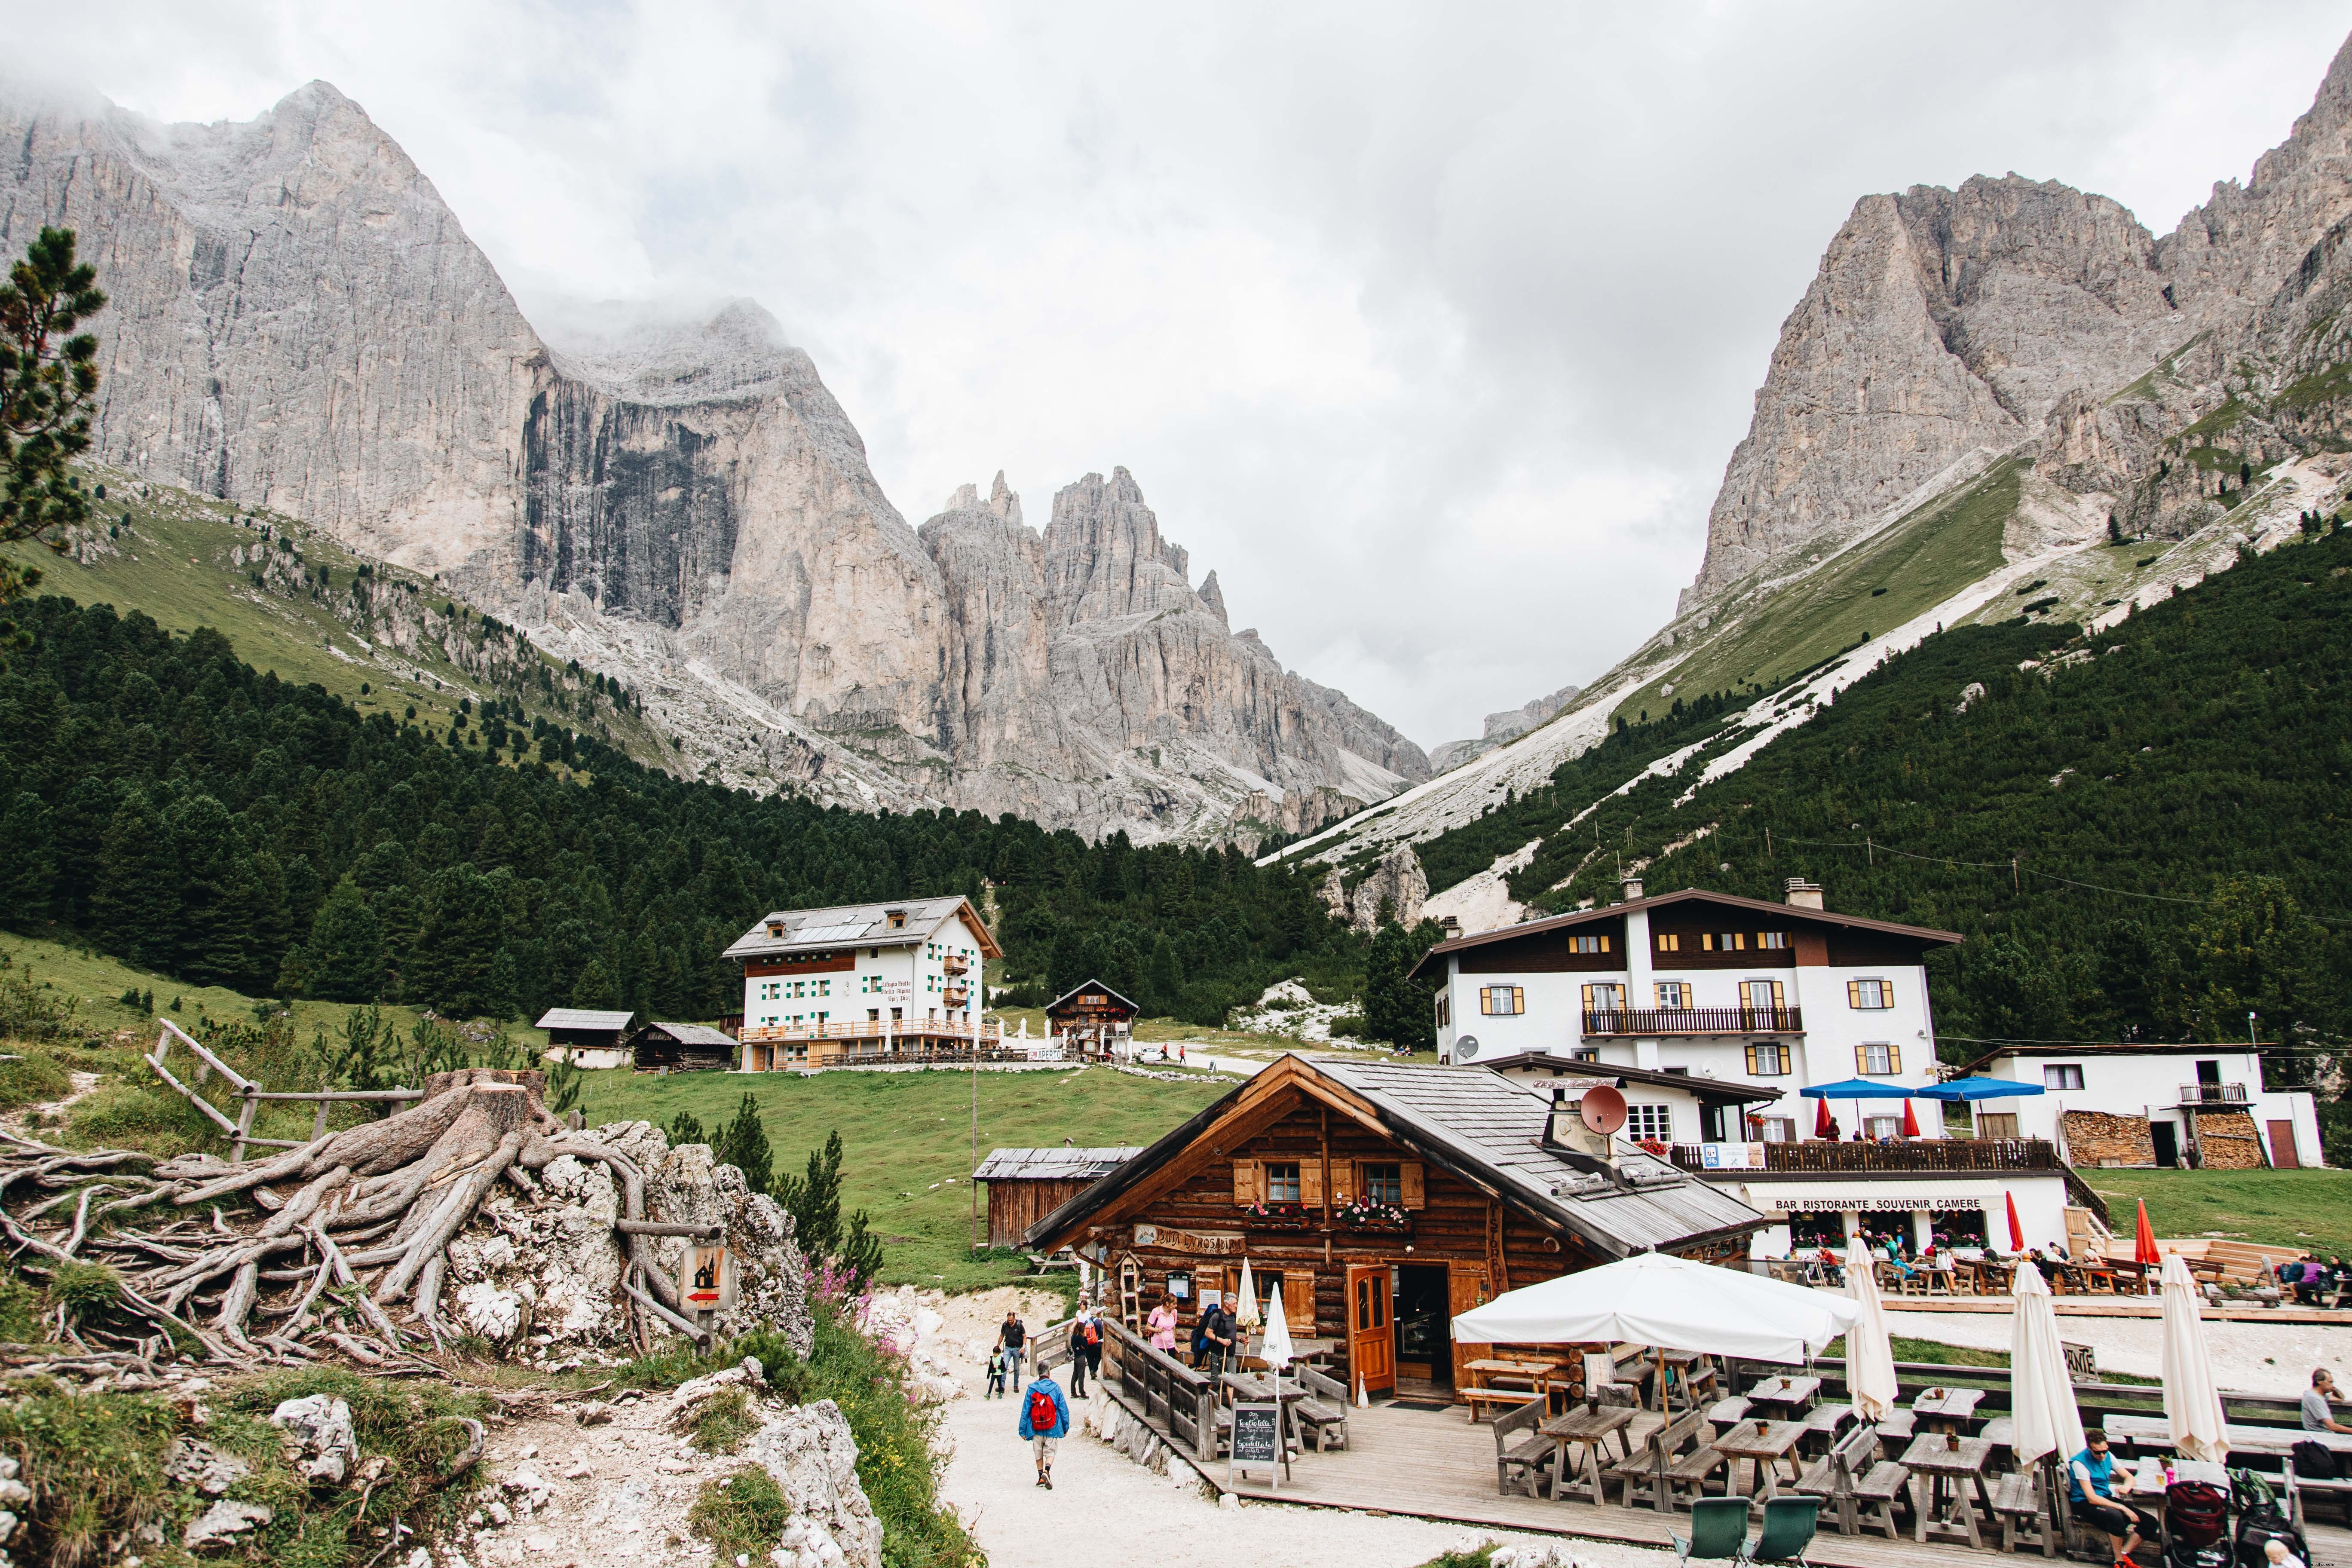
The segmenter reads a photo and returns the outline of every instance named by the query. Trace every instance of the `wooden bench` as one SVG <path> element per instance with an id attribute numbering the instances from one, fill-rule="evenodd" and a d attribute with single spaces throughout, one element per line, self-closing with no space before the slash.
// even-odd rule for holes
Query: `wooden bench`
<path id="1" fill-rule="evenodd" d="M 1916 1435 L 1916 1414 L 1909 1409 L 1897 1409 L 1891 1412 L 1874 1426 L 1875 1434 L 1891 1453 L 1899 1453 L 1908 1447 Z"/>
<path id="2" fill-rule="evenodd" d="M 2291 1455 L 2283 1467 L 2290 1516 L 2299 1531 L 2305 1523 L 2305 1499 L 2315 1497 L 2335 1503 L 2348 1523 L 2352 1521 L 2352 1480 L 2329 1479 L 2303 1477 L 2296 1475 Z"/>
<path id="3" fill-rule="evenodd" d="M 1314 1432 L 1316 1452 L 1325 1452 L 1334 1446 L 1343 1450 L 1349 1447 L 1348 1394 L 1344 1384 L 1315 1368 L 1298 1364 L 1293 1370 L 1306 1394 L 1292 1405 L 1292 1415 L 1301 1427 Z"/>
<path id="4" fill-rule="evenodd" d="M 1664 1476 L 1670 1509 L 1695 1503 L 1706 1495 L 1706 1484 L 1717 1469 L 1726 1471 L 1726 1492 L 1729 1492 L 1731 1486 L 1728 1458 L 1709 1445 L 1702 1443 L 1699 1447 L 1669 1461 Z"/>
<path id="5" fill-rule="evenodd" d="M 1603 1484 L 1614 1480 L 1622 1484 L 1622 1506 L 1631 1507 L 1646 1500 L 1660 1514 L 1675 1511 L 1670 1477 L 1675 1463 L 1689 1446 L 1706 1448 L 1712 1434 L 1705 1409 L 1694 1409 L 1652 1431 L 1642 1447 L 1602 1472 Z"/>
<path id="6" fill-rule="evenodd" d="M 1822 1499 L 1832 1509 L 1834 1527 L 1843 1534 L 1853 1534 L 1865 1528 L 1881 1530 L 1892 1540 L 1898 1532 L 1891 1509 L 1895 1497 L 1902 1495 L 1908 1474 L 1900 1464 L 1878 1459 L 1877 1433 L 1869 1425 L 1857 1425 L 1801 1475 L 1794 1489 L 1800 1493 Z"/>
<path id="7" fill-rule="evenodd" d="M 2000 1524 L 2002 1551 L 2014 1552 L 2021 1544 L 2038 1547 L 2045 1557 L 2054 1557 L 2059 1542 L 2058 1516 L 2052 1506 L 2051 1489 L 2053 1483 L 2050 1464 L 2046 1459 L 2023 1470 L 2012 1471 L 1999 1478 L 1993 1491 L 1992 1509 Z"/>
<path id="8" fill-rule="evenodd" d="M 1524 1401 L 1512 1411 L 1497 1415 L 1493 1424 L 1498 1494 L 1508 1495 L 1518 1489 L 1533 1498 L 1551 1465 L 1559 1443 L 1538 1431 L 1547 1415 L 1548 1400 L 1540 1394 Z"/>
<path id="9" fill-rule="evenodd" d="M 1475 1426 L 1488 1407 L 1514 1408 L 1530 1400 L 1530 1390 L 1493 1388 L 1474 1385 L 1458 1389 L 1455 1396 L 1467 1405 L 1470 1423 Z M 1547 1398 L 1546 1391 L 1540 1386 L 1531 1395 L 1539 1403 Z"/>
<path id="10" fill-rule="evenodd" d="M 1805 1432 L 1800 1445 L 1819 1443 L 1821 1447 L 1816 1452 L 1825 1452 L 1835 1446 L 1845 1425 L 1857 1417 L 1852 1405 L 1842 1405 L 1824 1403 L 1808 1413 L 1804 1420 Z"/>

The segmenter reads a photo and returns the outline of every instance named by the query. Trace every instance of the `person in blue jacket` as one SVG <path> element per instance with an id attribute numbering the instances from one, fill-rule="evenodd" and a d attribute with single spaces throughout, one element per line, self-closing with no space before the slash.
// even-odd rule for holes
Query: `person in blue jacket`
<path id="1" fill-rule="evenodd" d="M 1034 1443 L 1037 1472 L 1036 1486 L 1052 1490 L 1051 1468 L 1058 1440 L 1067 1433 L 1070 1418 L 1067 1402 L 1058 1384 L 1047 1373 L 1041 1373 L 1030 1383 L 1021 1401 L 1020 1437 Z"/>

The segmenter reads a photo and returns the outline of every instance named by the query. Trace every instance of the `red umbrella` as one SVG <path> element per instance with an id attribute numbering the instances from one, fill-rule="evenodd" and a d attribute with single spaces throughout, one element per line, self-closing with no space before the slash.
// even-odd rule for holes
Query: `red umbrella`
<path id="1" fill-rule="evenodd" d="M 2138 1201 L 2135 1244 L 2135 1260 L 2143 1266 L 2155 1267 L 2162 1262 L 2143 1198 Z"/>
<path id="2" fill-rule="evenodd" d="M 2022 1253 L 2026 1248 L 2013 1193 L 2006 1194 L 2008 1225 L 2011 1241 L 2011 1250 L 2014 1253 Z"/>
<path id="3" fill-rule="evenodd" d="M 1913 1101 L 1906 1098 L 1903 1102 L 1903 1114 L 1901 1127 L 1901 1135 L 1906 1138 L 1917 1138 L 1922 1135 L 1915 1112 Z"/>
<path id="4" fill-rule="evenodd" d="M 1836 1127 L 1827 1106 L 1826 1099 L 1817 1100 L 1817 1114 L 1814 1134 L 1817 1138 L 1832 1139 L 1836 1136 Z"/>

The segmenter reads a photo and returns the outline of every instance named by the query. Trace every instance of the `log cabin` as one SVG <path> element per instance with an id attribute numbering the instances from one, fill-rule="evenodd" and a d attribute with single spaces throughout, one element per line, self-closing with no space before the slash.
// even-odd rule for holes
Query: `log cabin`
<path id="1" fill-rule="evenodd" d="M 1133 1146 L 1081 1148 L 1067 1146 L 994 1149 L 971 1173 L 975 1181 L 987 1184 L 988 1245 L 992 1247 L 1018 1247 L 1027 1231 L 1041 1218 L 1142 1151 Z"/>
<path id="2" fill-rule="evenodd" d="M 651 1022 L 641 1026 L 628 1038 L 627 1047 L 636 1071 L 729 1071 L 735 1066 L 736 1041 L 722 1032 L 706 1026 L 674 1022 Z"/>
<path id="3" fill-rule="evenodd" d="M 1140 1008 L 1133 1002 L 1093 978 L 1049 1004 L 1045 1010 L 1049 1028 L 1061 1037 L 1074 1056 L 1083 1060 L 1108 1056 L 1114 1042 L 1129 1037 Z"/>
<path id="4" fill-rule="evenodd" d="M 1179 1306 L 1185 1344 L 1203 1304 L 1234 1291 L 1245 1257 L 1261 1299 L 1277 1280 L 1293 1338 L 1326 1340 L 1366 1388 L 1452 1396 L 1480 1349 L 1452 1343 L 1450 1320 L 1504 1291 L 1653 1249 L 1714 1262 L 1747 1255 L 1751 1233 L 1771 1222 L 1735 1196 L 1626 1145 L 1562 1128 L 1553 1092 L 1496 1073 L 1305 1057 L 1288 1054 L 1039 1220 L 1024 1238 L 1034 1251 L 1069 1247 L 1108 1273 L 1120 1315 L 1131 1316 L 1169 1296 Z"/>

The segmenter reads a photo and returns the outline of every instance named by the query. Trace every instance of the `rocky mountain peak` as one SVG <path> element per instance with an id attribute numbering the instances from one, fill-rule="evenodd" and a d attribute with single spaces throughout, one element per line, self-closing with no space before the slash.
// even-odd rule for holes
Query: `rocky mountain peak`
<path id="1" fill-rule="evenodd" d="M 1064 624 L 1203 608 L 1189 586 L 1187 552 L 1161 539 L 1156 519 L 1129 472 L 1120 466 L 1108 481 L 1094 472 L 1057 492 L 1045 538 L 1047 590 Z"/>

